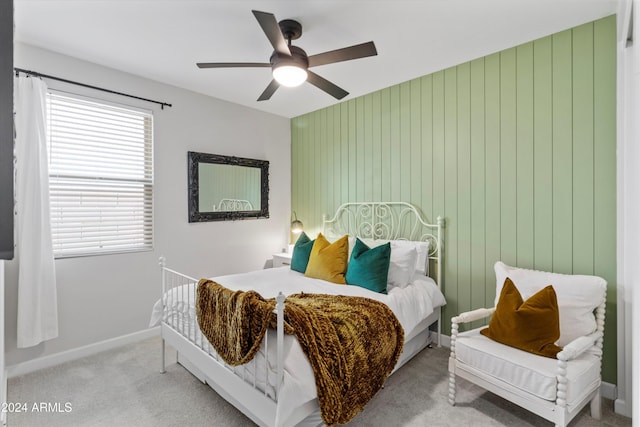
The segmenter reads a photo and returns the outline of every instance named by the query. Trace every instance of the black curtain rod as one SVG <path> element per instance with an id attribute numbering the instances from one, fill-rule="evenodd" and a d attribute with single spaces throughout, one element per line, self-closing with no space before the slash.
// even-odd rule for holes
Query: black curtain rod
<path id="1" fill-rule="evenodd" d="M 23 69 L 19 68 L 14 68 L 16 76 L 22 73 L 33 76 L 46 78 L 63 82 L 75 85 L 97 90 L 102 91 L 113 94 L 119 95 L 136 99 L 152 103 L 159 104 L 163 110 L 165 106 L 172 107 L 172 104 L 167 103 L 153 100 L 112 90 L 99 87 L 65 79 L 49 75 L 44 74 L 30 70 Z"/>

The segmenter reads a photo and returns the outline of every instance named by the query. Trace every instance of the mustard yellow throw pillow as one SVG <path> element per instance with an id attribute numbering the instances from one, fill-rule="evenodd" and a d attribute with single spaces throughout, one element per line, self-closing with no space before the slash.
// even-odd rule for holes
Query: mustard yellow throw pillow
<path id="1" fill-rule="evenodd" d="M 552 286 L 550 285 L 540 290 L 524 302 L 520 293 L 510 278 L 506 278 L 494 313 L 488 327 L 480 331 L 480 333 L 498 342 L 538 355 L 551 358 L 556 358 L 557 353 L 563 350 L 554 343 L 559 339 L 560 334 L 559 313 L 556 294 Z"/>
<path id="2" fill-rule="evenodd" d="M 316 239 L 310 254 L 309 261 L 305 272 L 305 276 L 320 279 L 339 284 L 346 284 L 345 278 L 345 274 L 347 270 L 349 245 L 347 234 L 332 244 L 320 233 Z"/>

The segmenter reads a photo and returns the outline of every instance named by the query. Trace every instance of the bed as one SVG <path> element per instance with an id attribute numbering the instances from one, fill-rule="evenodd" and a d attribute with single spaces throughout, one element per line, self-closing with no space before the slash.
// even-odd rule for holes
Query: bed
<path id="1" fill-rule="evenodd" d="M 199 280 L 166 267 L 163 257 L 160 261 L 162 273 L 162 297 L 155 303 L 152 313 L 151 325 L 160 325 L 162 340 L 162 373 L 165 369 L 165 343 L 170 344 L 178 352 L 178 362 L 260 426 L 323 425 L 311 366 L 294 337 L 283 333 L 284 296 L 299 292 L 359 296 L 382 301 L 391 309 L 404 329 L 404 348 L 393 372 L 434 341 L 440 344 L 440 308 L 446 303 L 439 288 L 442 284 L 443 220 L 439 217 L 435 224 L 428 223 L 414 206 L 403 202 L 343 203 L 329 220 L 323 217 L 323 233 L 329 240 L 348 234 L 350 242 L 357 237 L 372 247 L 383 242 L 391 241 L 392 263 L 409 264 L 412 270 L 405 286 L 389 286 L 386 295 L 357 286 L 340 286 L 318 279 L 309 278 L 287 266 L 212 278 L 218 283 L 232 290 L 254 290 L 266 298 L 276 298 L 277 329 L 268 331 L 256 356 L 244 365 L 233 367 L 223 362 L 201 332 L 196 319 L 196 287 Z M 412 254 L 415 246 L 416 255 L 407 262 L 402 257 L 408 249 Z"/>

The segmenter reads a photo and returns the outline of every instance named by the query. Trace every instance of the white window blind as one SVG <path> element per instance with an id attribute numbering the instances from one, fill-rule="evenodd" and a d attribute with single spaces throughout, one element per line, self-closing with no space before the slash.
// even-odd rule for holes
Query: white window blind
<path id="1" fill-rule="evenodd" d="M 152 193 L 153 189 L 152 134 L 152 113 L 51 91 L 47 98 L 47 112 L 51 215 L 54 254 L 56 258 L 144 250 L 152 248 L 153 230 Z"/>

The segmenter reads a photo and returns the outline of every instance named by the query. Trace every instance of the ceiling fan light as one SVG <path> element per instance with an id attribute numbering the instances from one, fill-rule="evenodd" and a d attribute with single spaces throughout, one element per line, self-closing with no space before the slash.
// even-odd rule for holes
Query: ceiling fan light
<path id="1" fill-rule="evenodd" d="M 273 76 L 276 81 L 283 86 L 290 87 L 295 87 L 301 85 L 307 78 L 307 74 L 306 70 L 295 65 L 283 65 L 277 67 L 273 69 Z"/>

